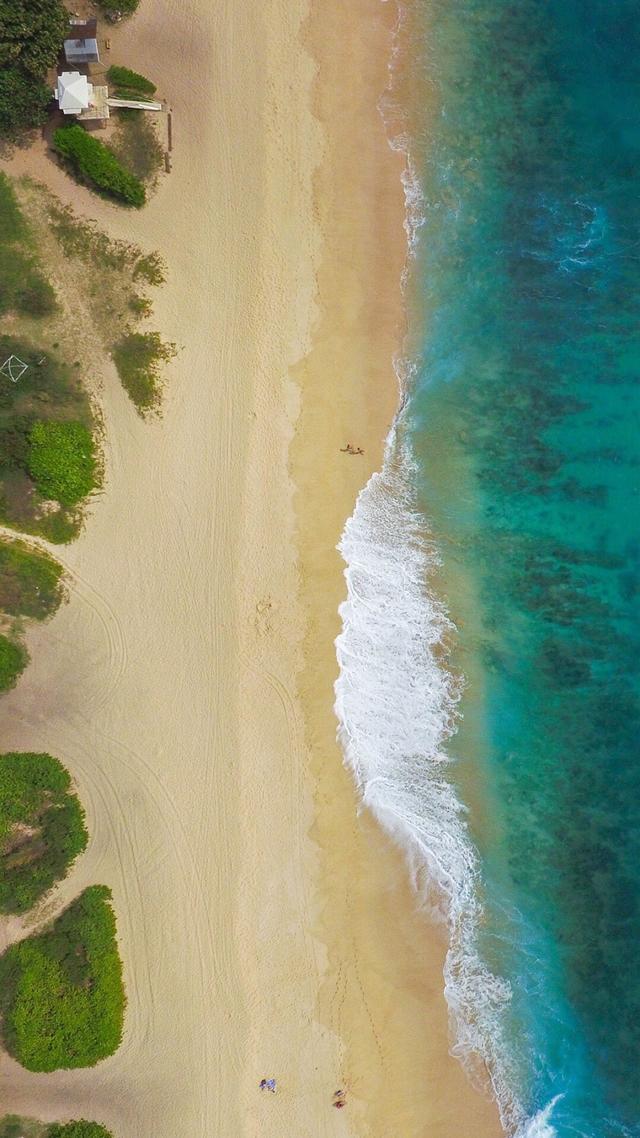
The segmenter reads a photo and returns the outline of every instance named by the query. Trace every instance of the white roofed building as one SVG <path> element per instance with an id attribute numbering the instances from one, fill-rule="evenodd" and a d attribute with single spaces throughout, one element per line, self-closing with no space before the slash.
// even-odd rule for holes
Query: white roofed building
<path id="1" fill-rule="evenodd" d="M 87 77 L 77 72 L 64 72 L 58 76 L 57 88 L 54 94 L 60 109 L 66 115 L 73 115 L 83 120 L 109 119 L 108 90 L 107 86 L 95 86 L 88 81 Z"/>
<path id="2" fill-rule="evenodd" d="M 93 93 L 93 86 L 88 81 L 87 77 L 76 72 L 63 72 L 58 78 L 56 97 L 61 111 L 65 114 L 78 115 L 89 107 Z"/>

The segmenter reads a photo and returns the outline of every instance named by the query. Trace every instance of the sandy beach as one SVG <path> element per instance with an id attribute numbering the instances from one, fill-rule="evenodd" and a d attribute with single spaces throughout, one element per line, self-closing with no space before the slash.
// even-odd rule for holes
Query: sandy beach
<path id="1" fill-rule="evenodd" d="M 286 0 L 142 0 L 138 16 L 112 33 L 112 57 L 152 76 L 173 109 L 173 169 L 142 213 L 120 212 L 75 185 L 45 156 L 42 145 L 15 154 L 8 172 L 33 174 L 111 234 L 164 253 L 169 278 L 155 299 L 153 324 L 181 349 L 171 368 L 162 419 L 145 424 L 136 416 L 107 358 L 95 362 L 105 423 L 106 485 L 78 542 L 59 551 L 69 574 L 70 600 L 49 624 L 28 633 L 32 663 L 18 687 L 0 703 L 3 749 L 49 750 L 69 766 L 86 807 L 91 838 L 88 850 L 48 905 L 53 914 L 91 881 L 113 889 L 128 996 L 125 1039 L 117 1054 L 94 1069 L 33 1076 L 0 1056 L 0 1092 L 5 1110 L 44 1118 L 89 1117 L 109 1125 L 117 1138 L 261 1138 L 353 1135 L 359 1138 L 491 1138 L 501 1133 L 494 1106 L 471 1088 L 448 1048 L 440 936 L 417 915 L 402 858 L 358 806 L 336 742 L 332 708 L 338 609 L 345 588 L 336 544 L 361 486 L 377 465 L 398 398 L 392 361 L 403 332 L 400 276 L 406 252 L 400 158 L 388 148 L 376 102 L 385 86 L 395 8 L 389 3 Z M 279 1080 L 276 1096 L 259 1094 L 258 1080 L 271 1074 Z M 331 1108 L 337 1087 L 347 1089 L 347 1109 Z M 348 440 L 365 451 L 360 457 L 340 453 Z"/>

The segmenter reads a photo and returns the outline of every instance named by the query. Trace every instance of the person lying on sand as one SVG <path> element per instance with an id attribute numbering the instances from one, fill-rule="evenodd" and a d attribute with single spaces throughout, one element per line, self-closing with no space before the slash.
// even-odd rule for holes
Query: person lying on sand
<path id="1" fill-rule="evenodd" d="M 345 447 L 340 449 L 342 453 L 346 453 L 352 455 L 360 455 L 364 454 L 363 448 L 359 447 L 354 447 L 351 443 L 347 443 Z"/>

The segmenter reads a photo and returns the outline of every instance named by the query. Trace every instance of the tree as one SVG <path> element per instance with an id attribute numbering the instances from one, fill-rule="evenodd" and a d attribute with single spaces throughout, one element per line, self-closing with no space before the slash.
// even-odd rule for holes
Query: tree
<path id="1" fill-rule="evenodd" d="M 30 77 L 40 80 L 44 78 L 48 68 L 55 65 L 68 27 L 69 15 L 60 0 L 0 0 L 0 69 L 18 69 Z"/>
<path id="2" fill-rule="evenodd" d="M 46 121 L 48 106 L 51 100 L 51 93 L 44 83 L 27 76 L 17 69 L 10 68 L 0 71 L 0 134 L 12 137 L 24 130 L 28 130 L 41 125 Z"/>

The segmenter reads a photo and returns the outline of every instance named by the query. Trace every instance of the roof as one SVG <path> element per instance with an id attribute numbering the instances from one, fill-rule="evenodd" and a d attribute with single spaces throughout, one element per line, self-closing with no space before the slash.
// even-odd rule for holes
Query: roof
<path id="1" fill-rule="evenodd" d="M 93 19 L 88 21 L 70 21 L 67 37 L 64 42 L 64 50 L 67 61 L 71 63 L 78 61 L 87 62 L 99 62 L 99 53 L 97 39 L 97 21 Z"/>
<path id="2" fill-rule="evenodd" d="M 70 30 L 69 34 L 66 38 L 70 40 L 95 39 L 97 34 L 97 21 L 95 18 L 86 21 L 82 20 L 70 20 L 69 26 Z"/>
<path id="3" fill-rule="evenodd" d="M 93 90 L 86 77 L 78 72 L 64 72 L 58 77 L 57 98 L 60 109 L 66 114 L 76 114 L 89 106 Z"/>
<path id="4" fill-rule="evenodd" d="M 96 59 L 92 61 L 98 61 L 98 46 L 96 38 L 89 39 L 68 39 L 64 41 L 65 57 L 69 60 L 74 57 L 96 56 Z"/>

